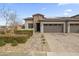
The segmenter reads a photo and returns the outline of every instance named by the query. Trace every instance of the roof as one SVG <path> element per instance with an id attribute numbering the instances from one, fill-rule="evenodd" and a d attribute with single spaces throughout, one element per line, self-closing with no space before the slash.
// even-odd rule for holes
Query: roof
<path id="1" fill-rule="evenodd" d="M 45 20 L 40 20 L 43 21 L 49 22 L 54 21 L 79 21 L 79 19 L 68 17 L 58 17 L 54 18 L 45 18 Z"/>
<path id="2" fill-rule="evenodd" d="M 28 17 L 23 20 L 33 20 L 33 18 L 32 17 Z"/>
<path id="3" fill-rule="evenodd" d="M 36 16 L 40 15 L 41 16 L 45 16 L 42 14 L 38 13 L 31 16 Z"/>
<path id="4" fill-rule="evenodd" d="M 79 14 L 75 15 L 70 18 L 74 18 L 79 19 Z"/>
<path id="5" fill-rule="evenodd" d="M 79 14 L 71 17 L 61 17 L 49 18 L 44 17 L 44 15 L 38 13 L 33 15 L 34 16 L 39 15 L 43 16 L 45 20 L 39 20 L 42 21 L 49 21 L 47 22 L 52 21 L 79 21 Z M 27 17 L 29 18 L 25 18 L 24 20 L 33 20 L 33 17 Z"/>

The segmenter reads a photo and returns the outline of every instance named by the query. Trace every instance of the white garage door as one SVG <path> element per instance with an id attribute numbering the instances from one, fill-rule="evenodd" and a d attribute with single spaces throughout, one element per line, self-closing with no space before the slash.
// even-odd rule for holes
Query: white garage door
<path id="1" fill-rule="evenodd" d="M 62 33 L 63 31 L 63 24 L 44 24 L 44 32 L 47 32 L 52 33 L 50 32 L 57 33 Z"/>

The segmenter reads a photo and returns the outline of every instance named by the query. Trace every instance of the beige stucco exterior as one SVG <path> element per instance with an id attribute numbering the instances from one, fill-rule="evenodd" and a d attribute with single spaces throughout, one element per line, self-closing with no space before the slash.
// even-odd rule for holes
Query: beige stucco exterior
<path id="1" fill-rule="evenodd" d="M 33 30 L 29 28 L 28 29 L 28 24 L 31 23 L 33 24 L 33 21 L 31 20 L 27 20 L 29 21 L 25 21 L 25 29 L 29 30 Z"/>
<path id="2" fill-rule="evenodd" d="M 56 20 L 52 18 L 50 22 L 49 20 L 51 19 L 49 17 L 47 21 L 46 20 L 46 19 L 43 15 L 39 14 L 34 14 L 36 15 L 32 15 L 32 19 L 27 20 L 29 19 L 25 20 L 25 29 L 31 30 L 28 28 L 28 24 L 31 23 L 33 24 L 33 28 L 30 29 L 33 30 L 36 32 L 37 30 L 37 23 L 41 24 L 40 25 L 40 32 L 43 33 L 45 29 L 44 28 L 44 24 L 62 24 L 63 26 L 63 33 L 70 33 L 71 28 L 70 30 L 71 23 L 72 24 L 79 24 L 79 23 L 78 19 L 77 22 L 73 17 L 73 21 L 70 17 L 71 20 L 65 21 L 67 19 L 63 20 L 62 19 L 58 20 L 60 19 Z M 75 29 L 79 29 L 77 28 L 75 27 Z M 52 22 L 52 20 L 53 20 L 53 21 Z M 74 28 L 73 27 L 73 29 L 74 29 Z"/>

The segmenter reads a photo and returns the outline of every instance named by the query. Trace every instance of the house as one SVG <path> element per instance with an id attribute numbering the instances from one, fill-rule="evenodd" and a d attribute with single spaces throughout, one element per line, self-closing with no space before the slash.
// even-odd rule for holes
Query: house
<path id="1" fill-rule="evenodd" d="M 34 28 L 34 31 L 38 32 L 47 33 L 79 33 L 79 15 L 75 16 L 77 15 L 70 17 L 60 17 L 52 18 L 48 18 L 41 14 L 36 14 L 32 15 L 32 17 L 29 17 L 24 19 L 25 21 L 25 29 L 29 30 L 33 30 Z"/>
<path id="2" fill-rule="evenodd" d="M 16 27 L 17 30 L 21 30 L 23 25 L 21 25 L 17 24 Z"/>

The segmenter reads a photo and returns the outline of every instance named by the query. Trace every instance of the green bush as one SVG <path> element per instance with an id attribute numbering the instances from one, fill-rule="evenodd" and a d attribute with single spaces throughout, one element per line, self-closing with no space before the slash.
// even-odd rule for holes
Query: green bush
<path id="1" fill-rule="evenodd" d="M 4 40 L 0 40 L 0 46 L 4 46 L 6 43 Z"/>
<path id="2" fill-rule="evenodd" d="M 18 44 L 19 43 L 15 40 L 12 40 L 11 45 L 12 46 L 17 46 Z"/>
<path id="3" fill-rule="evenodd" d="M 9 36 L 6 37 L 5 35 L 4 37 L 0 37 L 1 40 L 4 40 L 4 42 L 9 43 L 10 43 L 14 40 L 15 40 L 19 43 L 24 43 L 31 37 L 29 36 L 15 36 L 7 37 Z"/>
<path id="4" fill-rule="evenodd" d="M 14 37 L 14 41 L 15 40 L 19 43 L 24 43 L 28 40 L 27 39 L 26 37 Z"/>
<path id="5" fill-rule="evenodd" d="M 33 34 L 33 30 L 17 30 L 16 29 L 15 34 L 27 34 L 32 35 Z"/>
<path id="6" fill-rule="evenodd" d="M 12 46 L 16 46 L 18 42 L 19 43 L 24 43 L 32 36 L 33 32 L 32 30 L 18 30 L 16 31 L 15 32 L 15 36 L 10 36 L 6 35 L 0 36 L 0 46 L 6 45 L 4 44 L 6 43 L 11 43 Z M 17 34 L 17 35 L 16 36 L 16 34 Z M 18 34 L 19 34 L 19 35 L 18 36 Z M 20 36 L 20 34 L 21 34 L 21 35 Z"/>
<path id="7" fill-rule="evenodd" d="M 13 39 L 13 37 L 9 37 L 3 36 L 5 37 L 0 37 L 0 39 L 4 40 L 6 43 L 11 43 Z"/>

